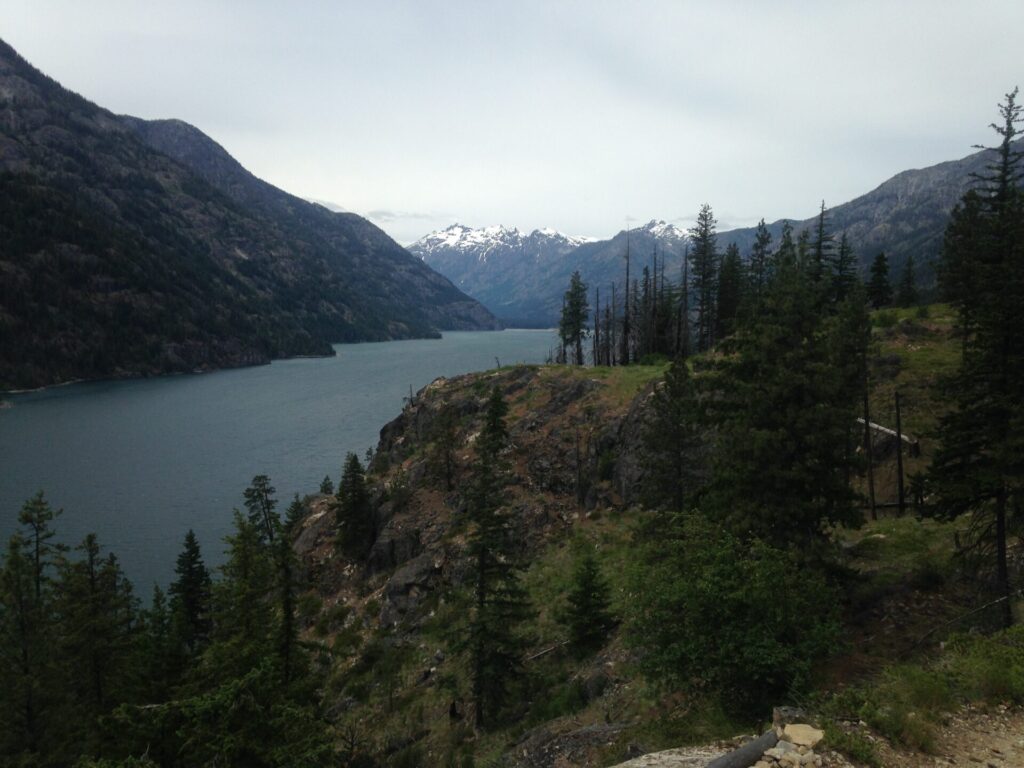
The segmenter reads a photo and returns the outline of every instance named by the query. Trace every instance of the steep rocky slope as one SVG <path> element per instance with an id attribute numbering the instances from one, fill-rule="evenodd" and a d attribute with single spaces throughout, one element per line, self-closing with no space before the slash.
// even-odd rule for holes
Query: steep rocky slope
<path id="1" fill-rule="evenodd" d="M 0 387 L 41 385 L 74 378 L 185 371 L 255 363 L 287 355 L 330 354 L 333 342 L 433 336 L 441 329 L 496 328 L 492 315 L 369 223 L 353 214 L 337 214 L 293 197 L 253 177 L 214 142 L 194 128 L 178 121 L 147 122 L 113 115 L 47 78 L 0 40 Z"/>

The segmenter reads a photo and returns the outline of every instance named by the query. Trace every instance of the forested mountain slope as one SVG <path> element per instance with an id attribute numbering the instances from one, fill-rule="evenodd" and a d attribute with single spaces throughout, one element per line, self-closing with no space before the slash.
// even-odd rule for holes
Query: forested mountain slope
<path id="1" fill-rule="evenodd" d="M 494 317 L 364 219 L 307 203 L 255 178 L 201 131 L 178 121 L 147 121 L 117 116 L 60 87 L 0 41 L 0 387 L 38 386 L 76 378 L 186 371 L 249 364 L 289 355 L 331 354 L 330 343 L 432 336 L 442 329 L 497 328 Z"/>

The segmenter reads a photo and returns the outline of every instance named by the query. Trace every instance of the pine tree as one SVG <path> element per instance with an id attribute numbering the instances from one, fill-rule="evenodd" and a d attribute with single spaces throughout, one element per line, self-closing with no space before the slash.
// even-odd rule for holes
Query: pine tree
<path id="1" fill-rule="evenodd" d="M 900 307 L 910 307 L 915 306 L 918 302 L 918 295 L 915 276 L 913 255 L 912 254 L 907 257 L 897 291 L 896 302 Z"/>
<path id="2" fill-rule="evenodd" d="M 467 554 L 471 564 L 471 582 L 473 586 L 473 604 L 466 632 L 457 649 L 468 654 L 477 727 L 485 727 L 505 703 L 510 683 L 520 668 L 520 659 L 524 644 L 519 627 L 529 614 L 527 599 L 519 580 L 511 533 L 503 510 L 505 471 L 502 453 L 507 444 L 508 434 L 505 422 L 508 407 L 499 390 L 494 388 L 489 399 L 483 427 L 476 442 L 477 453 L 467 498 L 471 528 L 467 543 Z"/>
<path id="3" fill-rule="evenodd" d="M 716 338 L 721 339 L 731 335 L 735 328 L 735 323 L 738 316 L 743 298 L 742 290 L 744 282 L 743 267 L 738 247 L 735 243 L 731 243 L 727 248 L 720 268 L 717 293 L 716 332 Z"/>
<path id="4" fill-rule="evenodd" d="M 302 521 L 307 515 L 309 511 L 305 503 L 300 498 L 296 492 L 286 511 L 284 529 L 289 535 L 293 534 L 298 528 Z"/>
<path id="5" fill-rule="evenodd" d="M 329 496 L 334 495 L 334 486 L 332 481 L 330 475 L 326 475 L 321 482 L 319 490 L 321 494 Z"/>
<path id="6" fill-rule="evenodd" d="M 714 342 L 716 303 L 716 295 L 719 261 L 715 228 L 717 223 L 708 204 L 703 204 L 699 212 L 695 228 L 691 233 L 693 273 L 693 285 L 697 302 L 697 339 L 698 351 L 705 351 L 711 348 Z"/>
<path id="7" fill-rule="evenodd" d="M 644 452 L 647 468 L 643 488 L 643 501 L 648 508 L 681 512 L 694 502 L 701 481 L 697 469 L 699 464 L 696 458 L 701 446 L 703 430 L 695 388 L 685 360 L 678 359 L 668 368 L 663 381 L 654 389 L 649 418 L 644 431 Z"/>
<path id="8" fill-rule="evenodd" d="M 356 454 L 349 452 L 346 457 L 334 507 L 338 534 L 338 541 L 342 548 L 354 557 L 362 557 L 367 554 L 373 542 L 374 528 L 368 493 L 366 487 L 364 469 Z"/>
<path id="9" fill-rule="evenodd" d="M 11 536 L 0 574 L 0 684 L 4 693 L 0 698 L 0 752 L 8 757 L 21 754 L 36 755 L 42 751 L 51 733 L 50 727 L 53 693 L 59 686 L 53 661 L 50 591 L 45 582 L 40 584 L 38 596 L 35 587 L 37 570 L 32 557 L 34 546 L 20 535 Z"/>
<path id="10" fill-rule="evenodd" d="M 1016 88 L 999 107 L 1002 123 L 993 126 L 1002 139 L 998 147 L 988 148 L 994 158 L 977 180 L 983 187 L 974 197 L 965 197 L 958 216 L 950 223 L 940 277 L 945 281 L 972 274 L 968 286 L 946 286 L 945 291 L 956 297 L 964 336 L 962 357 L 958 371 L 946 384 L 954 406 L 940 418 L 939 443 L 928 480 L 937 498 L 934 513 L 949 518 L 968 513 L 972 520 L 966 545 L 979 563 L 992 563 L 994 589 L 1001 597 L 1001 621 L 1008 627 L 1012 622 L 1011 600 L 1012 590 L 1007 551 L 1010 525 L 1024 503 L 1024 340 L 1019 331 L 1019 303 L 1024 291 L 1024 194 L 1019 190 L 1023 176 L 1022 153 L 1013 147 L 1022 118 Z"/>
<path id="11" fill-rule="evenodd" d="M 581 657 L 601 647 L 605 642 L 614 624 L 610 611 L 609 588 L 591 548 L 586 546 L 575 564 L 572 585 L 567 596 L 567 605 L 564 616 L 564 622 L 568 630 L 569 644 L 575 653 Z"/>
<path id="12" fill-rule="evenodd" d="M 211 611 L 211 579 L 202 557 L 199 544 L 194 531 L 190 529 L 186 534 L 182 551 L 178 554 L 175 571 L 176 577 L 170 586 L 170 610 L 172 617 L 175 637 L 187 657 L 195 657 L 208 644 L 212 630 Z"/>
<path id="13" fill-rule="evenodd" d="M 270 483 L 268 475 L 258 475 L 253 478 L 251 486 L 245 490 L 244 497 L 250 520 L 260 532 L 261 540 L 272 543 L 276 532 L 280 525 L 280 520 L 275 510 L 277 502 L 273 497 L 276 490 Z"/>
<path id="14" fill-rule="evenodd" d="M 884 252 L 879 252 L 873 260 L 870 272 L 870 279 L 867 289 L 872 308 L 878 309 L 889 306 L 893 298 L 889 272 L 888 260 Z"/>
<path id="15" fill-rule="evenodd" d="M 582 365 L 584 361 L 583 348 L 583 341 L 587 334 L 587 324 L 589 316 L 589 305 L 587 297 L 588 287 L 582 280 L 578 270 L 572 274 L 569 287 L 564 295 L 563 305 L 559 328 L 559 333 L 563 349 L 572 349 L 572 363 L 576 365 Z"/>
<path id="16" fill-rule="evenodd" d="M 854 253 L 845 230 L 841 236 L 839 246 L 832 269 L 832 297 L 834 302 L 841 303 L 849 296 L 857 281 L 856 263 Z"/>
<path id="17" fill-rule="evenodd" d="M 848 435 L 859 393 L 833 356 L 836 349 L 850 350 L 856 345 L 843 338 L 838 321 L 820 311 L 821 286 L 810 271 L 783 262 L 766 295 L 757 318 L 740 329 L 704 384 L 709 419 L 719 434 L 711 481 L 701 503 L 703 510 L 721 519 L 737 536 L 758 536 L 780 547 L 799 546 L 810 556 L 825 541 L 827 524 L 855 524 L 860 520 L 847 479 L 850 461 Z"/>
<path id="18" fill-rule="evenodd" d="M 25 529 L 24 536 L 29 549 L 29 554 L 32 564 L 34 597 L 36 602 L 40 602 L 44 585 L 48 578 L 47 571 L 53 567 L 55 556 L 67 550 L 64 545 L 50 543 L 56 534 L 52 526 L 53 521 L 62 514 L 62 510 L 53 511 L 41 490 L 23 505 L 18 517 L 19 524 Z"/>
<path id="19" fill-rule="evenodd" d="M 828 229 L 827 212 L 824 201 L 822 201 L 819 215 L 816 222 L 811 257 L 811 262 L 809 266 L 811 275 L 815 282 L 819 283 L 824 280 L 828 267 L 832 260 L 833 256 L 834 237 Z"/>
<path id="20" fill-rule="evenodd" d="M 69 706 L 78 713 L 81 735 L 74 737 L 79 751 L 87 753 L 99 735 L 99 718 L 107 714 L 119 703 L 130 700 L 135 684 L 134 652 L 138 635 L 137 602 L 115 556 L 111 554 L 103 557 L 95 534 L 89 534 L 75 550 L 82 554 L 79 560 L 62 559 L 56 591 L 56 608 L 60 637 L 60 651 L 66 663 Z"/>
<path id="21" fill-rule="evenodd" d="M 749 271 L 751 292 L 755 302 L 759 301 L 772 273 L 771 245 L 772 237 L 762 217 L 757 226 L 755 236 L 755 241 L 750 254 L 750 267 Z"/>

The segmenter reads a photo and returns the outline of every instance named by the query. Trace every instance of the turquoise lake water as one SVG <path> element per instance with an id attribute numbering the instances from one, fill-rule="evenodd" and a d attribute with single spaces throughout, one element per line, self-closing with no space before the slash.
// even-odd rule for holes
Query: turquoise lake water
<path id="1" fill-rule="evenodd" d="M 196 531 L 208 566 L 220 563 L 233 507 L 242 508 L 242 493 L 255 474 L 268 474 L 276 488 L 282 514 L 293 494 L 315 492 L 326 473 L 337 482 L 344 454 L 375 446 L 380 428 L 400 412 L 404 397 L 438 377 L 492 368 L 498 359 L 501 364 L 543 362 L 556 339 L 552 331 L 510 330 L 498 332 L 449 332 L 441 339 L 336 346 L 337 357 L 278 361 L 266 366 L 195 375 L 78 384 L 5 397 L 12 407 L 0 410 L 0 532 L 5 540 L 16 528 L 20 505 L 40 488 L 54 506 L 65 509 L 57 524 L 60 540 L 75 545 L 89 532 L 96 532 L 105 550 L 115 552 L 140 596 L 147 600 L 155 582 L 165 587 L 172 577 L 174 561 L 189 527 Z"/>

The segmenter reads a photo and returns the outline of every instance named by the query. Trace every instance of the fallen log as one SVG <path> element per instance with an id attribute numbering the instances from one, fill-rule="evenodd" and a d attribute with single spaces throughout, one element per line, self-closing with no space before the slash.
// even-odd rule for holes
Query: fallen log
<path id="1" fill-rule="evenodd" d="M 707 768 L 750 768 L 760 759 L 765 751 L 775 746 L 778 742 L 778 736 L 774 728 L 759 737 L 724 755 L 715 759 L 708 763 Z"/>
<path id="2" fill-rule="evenodd" d="M 909 446 L 909 452 L 912 457 L 917 457 L 920 453 L 920 444 L 918 440 L 904 433 L 901 434 L 895 430 L 873 422 L 867 422 L 868 428 L 875 432 L 887 435 L 894 438 L 898 437 Z M 858 417 L 856 421 L 861 424 L 866 423 L 863 418 Z"/>

